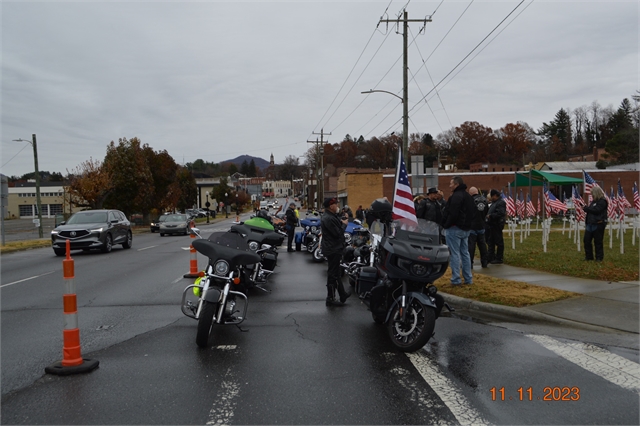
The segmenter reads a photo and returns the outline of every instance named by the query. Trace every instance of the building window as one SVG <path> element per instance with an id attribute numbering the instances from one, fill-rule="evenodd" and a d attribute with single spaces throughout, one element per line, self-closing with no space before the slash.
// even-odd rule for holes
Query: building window
<path id="1" fill-rule="evenodd" d="M 51 215 L 62 214 L 63 212 L 62 204 L 49 204 L 49 214 Z"/>
<path id="2" fill-rule="evenodd" d="M 37 210 L 36 206 L 32 205 L 19 205 L 19 213 L 20 217 L 32 217 L 36 215 L 37 215 Z"/>

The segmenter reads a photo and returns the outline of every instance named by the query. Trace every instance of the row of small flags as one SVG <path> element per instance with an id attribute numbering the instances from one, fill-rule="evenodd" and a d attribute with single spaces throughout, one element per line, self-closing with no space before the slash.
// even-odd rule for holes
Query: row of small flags
<path id="1" fill-rule="evenodd" d="M 638 188 L 637 182 L 634 182 L 633 189 L 633 206 L 628 200 L 625 195 L 619 178 L 617 194 L 612 187 L 609 195 L 603 190 L 606 199 L 608 203 L 608 217 L 612 219 L 624 218 L 626 208 L 634 208 L 640 212 L 640 194 Z M 511 195 L 511 189 L 510 186 L 508 195 L 503 192 L 501 194 L 506 204 L 507 215 L 511 217 L 518 217 L 522 218 L 535 216 L 541 214 L 541 209 L 540 196 L 538 196 L 537 209 L 534 205 L 528 193 L 526 203 L 522 189 L 514 201 Z M 557 199 L 548 189 L 545 182 L 543 184 L 543 191 L 545 199 L 545 212 L 548 218 L 552 213 L 565 212 L 568 210 L 567 204 Z M 586 215 L 584 208 L 587 203 L 583 200 L 578 191 L 577 186 L 573 185 L 571 199 L 575 209 L 576 219 L 579 221 L 585 221 Z M 588 197 L 589 203 L 591 200 L 591 189 L 595 186 L 599 186 L 591 176 L 583 170 L 585 193 Z"/>

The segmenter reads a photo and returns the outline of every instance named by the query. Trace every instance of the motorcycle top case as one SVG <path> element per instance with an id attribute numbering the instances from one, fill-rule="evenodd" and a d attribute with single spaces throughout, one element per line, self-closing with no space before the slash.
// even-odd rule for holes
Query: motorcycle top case
<path id="1" fill-rule="evenodd" d="M 277 263 L 277 253 L 266 252 L 262 254 L 262 264 L 263 268 L 269 271 L 273 271 L 274 270 Z"/>

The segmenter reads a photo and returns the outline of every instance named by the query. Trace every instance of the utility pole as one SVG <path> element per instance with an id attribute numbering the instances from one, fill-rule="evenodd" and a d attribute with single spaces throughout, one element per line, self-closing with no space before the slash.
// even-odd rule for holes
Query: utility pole
<path id="1" fill-rule="evenodd" d="M 322 128 L 320 133 L 312 132 L 312 134 L 316 135 L 320 135 L 320 141 L 317 140 L 313 141 L 307 141 L 307 143 L 312 143 L 316 144 L 316 177 L 317 181 L 316 187 L 317 197 L 317 201 L 316 205 L 319 212 L 323 204 L 324 198 L 324 173 L 323 169 L 324 139 L 324 135 L 331 135 L 331 133 L 324 133 Z M 320 165 L 318 169 L 318 157 L 320 161 Z"/>
<path id="2" fill-rule="evenodd" d="M 404 158 L 406 159 L 408 154 L 408 99 L 408 22 L 420 22 L 424 23 L 431 22 L 431 18 L 418 19 L 408 20 L 408 13 L 405 8 L 402 21 L 403 23 L 403 136 L 402 149 Z M 382 19 L 378 22 L 393 23 L 400 23 L 400 18 L 393 20 L 389 19 L 383 20 Z"/>

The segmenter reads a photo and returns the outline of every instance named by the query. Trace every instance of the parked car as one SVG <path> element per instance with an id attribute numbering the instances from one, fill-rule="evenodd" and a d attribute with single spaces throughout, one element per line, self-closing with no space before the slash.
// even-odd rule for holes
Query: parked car
<path id="1" fill-rule="evenodd" d="M 190 217 L 186 214 L 170 214 L 172 215 L 167 215 L 166 219 L 160 224 L 159 231 L 161 237 L 167 234 L 177 234 L 188 235 L 189 231 L 189 227 Z"/>
<path id="2" fill-rule="evenodd" d="M 162 215 L 157 219 L 156 220 L 151 222 L 150 225 L 150 229 L 151 233 L 159 232 L 160 224 L 165 221 L 168 215 L 164 214 L 166 215 Z"/>
<path id="3" fill-rule="evenodd" d="M 262 201 L 260 201 L 260 209 L 269 210 L 273 206 L 268 201 L 264 200 Z"/>
<path id="4" fill-rule="evenodd" d="M 99 249 L 106 253 L 110 252 L 114 245 L 121 244 L 126 250 L 132 246 L 132 237 L 131 224 L 122 211 L 116 210 L 88 210 L 75 213 L 68 219 L 51 231 L 52 247 L 56 255 L 63 257 L 66 253 L 66 241 L 70 241 L 70 250 L 84 250 Z"/>

